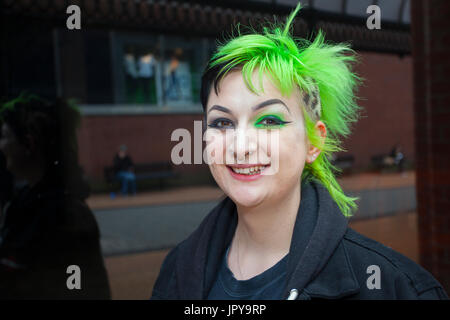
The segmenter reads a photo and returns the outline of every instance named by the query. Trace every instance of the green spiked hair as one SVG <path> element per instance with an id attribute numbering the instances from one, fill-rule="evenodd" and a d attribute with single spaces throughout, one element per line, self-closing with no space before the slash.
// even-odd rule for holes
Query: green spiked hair
<path id="1" fill-rule="evenodd" d="M 205 110 L 212 87 L 217 94 L 219 82 L 230 71 L 241 70 L 245 82 L 249 89 L 256 94 L 259 92 L 252 81 L 253 72 L 258 70 L 260 82 L 259 90 L 263 91 L 261 78 L 266 73 L 283 95 L 289 96 L 297 86 L 304 96 L 302 101 L 306 132 L 310 143 L 322 151 L 317 159 L 310 164 L 306 163 L 301 180 L 316 179 L 325 186 L 345 216 L 350 216 L 356 208 L 355 198 L 346 196 L 337 182 L 334 173 L 339 170 L 328 161 L 333 152 L 342 151 L 340 138 L 350 134 L 350 124 L 357 120 L 359 107 L 357 106 L 354 92 L 360 79 L 352 72 L 350 64 L 356 60 L 354 51 L 346 44 L 326 44 L 321 30 L 312 42 L 305 39 L 294 39 L 290 33 L 290 26 L 301 7 L 300 3 L 289 16 L 284 26 L 271 25 L 263 28 L 261 34 L 253 30 L 251 34 L 239 35 L 218 47 L 217 51 L 212 57 L 202 77 L 201 102 Z M 324 141 L 315 129 L 315 124 L 320 119 L 327 127 L 327 136 Z"/>

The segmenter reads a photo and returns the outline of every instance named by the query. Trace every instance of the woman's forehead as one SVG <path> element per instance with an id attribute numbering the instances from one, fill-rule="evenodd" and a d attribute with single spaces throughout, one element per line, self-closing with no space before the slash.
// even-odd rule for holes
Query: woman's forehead
<path id="1" fill-rule="evenodd" d="M 297 86 L 293 86 L 293 90 L 288 94 L 282 94 L 279 88 L 274 83 L 270 76 L 266 73 L 253 72 L 251 81 L 253 86 L 256 90 L 252 90 L 243 75 L 241 71 L 232 71 L 219 81 L 217 93 L 214 89 L 211 90 L 208 102 L 208 109 L 218 103 L 227 104 L 227 107 L 246 107 L 250 108 L 259 102 L 271 99 L 278 99 L 282 101 L 290 108 L 295 109 L 299 109 L 301 102 L 301 96 L 299 88 Z"/>

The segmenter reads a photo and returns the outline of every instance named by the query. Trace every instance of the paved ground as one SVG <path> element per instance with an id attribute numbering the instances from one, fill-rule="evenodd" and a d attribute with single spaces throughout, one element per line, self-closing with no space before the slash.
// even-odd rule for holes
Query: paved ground
<path id="1" fill-rule="evenodd" d="M 186 238 L 199 224 L 205 216 L 216 204 L 216 202 L 190 202 L 192 203 L 178 204 L 154 205 L 150 206 L 130 208 L 111 209 L 95 210 L 94 213 L 98 222 L 101 234 L 101 243 L 103 254 L 106 256 L 169 248 L 174 246 Z"/>
<path id="2" fill-rule="evenodd" d="M 95 210 L 100 209 L 125 208 L 163 204 L 167 204 L 208 201 L 216 200 L 223 196 L 223 192 L 219 188 L 205 186 L 207 187 L 189 187 L 164 191 L 144 192 L 139 193 L 134 197 L 117 197 L 113 199 L 107 194 L 94 195 L 89 198 L 87 202 L 90 207 Z M 365 173 L 346 176 L 338 180 L 343 189 L 347 192 L 366 190 L 393 189 L 408 187 L 413 187 L 415 184 L 415 172 L 408 172 L 404 174 L 399 174 L 395 173 L 389 174 Z"/>
<path id="3" fill-rule="evenodd" d="M 135 197 L 110 199 L 109 195 L 96 195 L 87 200 L 98 220 L 102 236 L 102 245 L 114 299 L 148 299 L 162 262 L 170 247 L 182 240 L 195 228 L 204 216 L 224 195 L 218 188 L 202 187 L 142 193 Z M 415 174 L 409 171 L 406 175 L 396 174 L 361 174 L 340 179 L 340 184 L 347 193 L 361 197 L 359 204 L 360 209 L 351 222 L 351 227 L 358 231 L 391 247 L 417 261 L 417 229 L 415 209 Z"/>
<path id="4" fill-rule="evenodd" d="M 126 254 L 170 248 L 185 239 L 199 224 L 206 215 L 224 196 L 220 189 L 211 187 L 190 188 L 170 190 L 163 192 L 149 192 L 140 194 L 135 197 L 111 199 L 108 195 L 98 196 L 89 199 L 89 204 L 93 210 L 100 228 L 102 249 L 105 256 Z M 398 175 L 374 175 L 367 174 L 343 178 L 341 183 L 348 194 L 359 197 L 358 203 L 359 209 L 354 215 L 353 220 L 378 217 L 394 214 L 396 212 L 407 212 L 415 210 L 416 206 L 415 197 L 415 190 L 412 179 L 415 175 L 411 174 L 406 176 Z"/>

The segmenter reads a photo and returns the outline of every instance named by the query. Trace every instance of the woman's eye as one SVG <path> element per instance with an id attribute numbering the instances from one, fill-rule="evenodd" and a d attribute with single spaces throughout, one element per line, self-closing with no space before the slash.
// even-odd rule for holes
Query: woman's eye
<path id="1" fill-rule="evenodd" d="M 213 128 L 222 129 L 226 129 L 233 128 L 233 124 L 230 120 L 226 119 L 217 119 L 212 122 L 212 123 L 208 125 L 208 127 Z"/>
<path id="2" fill-rule="evenodd" d="M 277 117 L 269 116 L 270 117 L 265 117 L 259 121 L 258 121 L 256 125 L 259 127 L 267 127 L 280 126 L 288 122 L 283 121 Z"/>
<path id="3" fill-rule="evenodd" d="M 280 123 L 274 120 L 275 119 L 266 118 L 264 119 L 259 123 L 265 125 L 271 125 L 278 124 Z"/>

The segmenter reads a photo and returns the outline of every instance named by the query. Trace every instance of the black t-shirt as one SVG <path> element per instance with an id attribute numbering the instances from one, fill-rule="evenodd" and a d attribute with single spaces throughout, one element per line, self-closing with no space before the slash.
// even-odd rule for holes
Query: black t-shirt
<path id="1" fill-rule="evenodd" d="M 286 281 L 287 260 L 288 254 L 273 266 L 259 275 L 247 280 L 237 280 L 229 268 L 227 263 L 228 249 L 222 261 L 218 275 L 208 295 L 208 300 L 281 300 Z"/>

